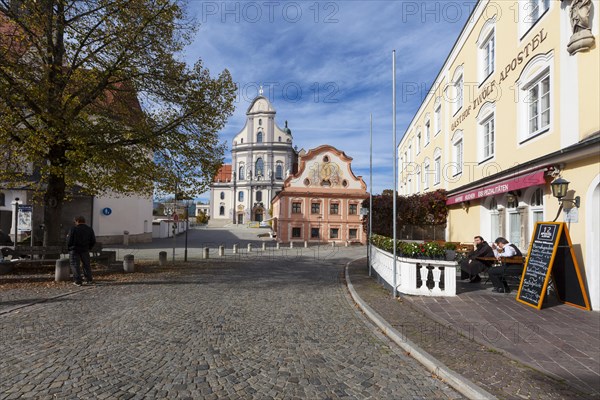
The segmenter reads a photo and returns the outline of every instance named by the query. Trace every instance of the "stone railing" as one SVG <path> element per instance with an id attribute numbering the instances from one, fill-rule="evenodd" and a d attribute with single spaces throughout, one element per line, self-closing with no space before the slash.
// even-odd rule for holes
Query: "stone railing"
<path id="1" fill-rule="evenodd" d="M 397 257 L 396 266 L 396 279 L 397 291 L 404 294 L 414 295 L 435 296 L 456 296 L 456 271 L 459 264 L 454 261 L 432 260 Z M 373 269 L 389 286 L 393 287 L 393 255 L 371 245 L 370 258 L 370 262 Z"/>

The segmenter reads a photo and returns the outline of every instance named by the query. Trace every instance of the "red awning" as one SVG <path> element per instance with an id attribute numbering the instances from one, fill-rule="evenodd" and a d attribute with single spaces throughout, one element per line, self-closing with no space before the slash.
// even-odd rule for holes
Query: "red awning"
<path id="1" fill-rule="evenodd" d="M 508 192 L 533 186 L 541 185 L 546 183 L 545 178 L 545 174 L 546 168 L 528 173 L 519 175 L 515 177 L 489 185 L 484 186 L 452 196 L 448 198 L 446 204 L 451 205 L 484 197 L 492 196 Z"/>

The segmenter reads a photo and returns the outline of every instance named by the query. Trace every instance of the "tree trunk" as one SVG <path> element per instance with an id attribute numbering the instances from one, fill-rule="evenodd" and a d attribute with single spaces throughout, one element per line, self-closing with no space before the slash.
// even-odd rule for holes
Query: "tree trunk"
<path id="1" fill-rule="evenodd" d="M 63 228 L 61 224 L 62 220 L 62 212 L 65 194 L 65 185 L 64 178 L 52 174 L 49 179 L 47 188 L 44 194 L 44 217 L 43 219 L 45 228 L 43 242 L 44 246 L 55 245 L 60 245 L 64 244 L 66 239 L 62 234 Z"/>

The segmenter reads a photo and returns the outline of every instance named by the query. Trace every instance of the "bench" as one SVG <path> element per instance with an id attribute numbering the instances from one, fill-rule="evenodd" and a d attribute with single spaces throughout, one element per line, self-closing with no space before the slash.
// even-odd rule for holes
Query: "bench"
<path id="1" fill-rule="evenodd" d="M 5 258 L 10 256 L 11 260 L 20 259 L 27 259 L 31 260 L 38 259 L 44 260 L 50 257 L 55 259 L 57 255 L 67 254 L 66 247 L 59 245 L 53 246 L 16 246 L 16 248 L 9 247 L 5 247 L 1 249 L 2 254 Z"/>

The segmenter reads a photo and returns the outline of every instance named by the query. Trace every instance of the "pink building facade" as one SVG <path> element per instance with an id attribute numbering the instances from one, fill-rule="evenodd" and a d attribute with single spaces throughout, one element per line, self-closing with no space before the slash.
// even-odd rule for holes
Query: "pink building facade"
<path id="1" fill-rule="evenodd" d="M 322 243 L 358 243 L 365 244 L 367 238 L 360 213 L 362 201 L 368 197 L 366 185 L 361 177 L 356 177 L 351 168 L 352 159 L 343 152 L 329 145 L 322 145 L 300 156 L 298 173 L 290 176 L 284 182 L 283 190 L 275 196 L 272 202 L 273 212 L 273 228 L 277 235 L 278 242 L 283 243 L 297 242 Z"/>

